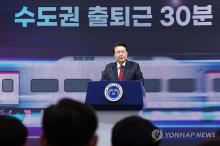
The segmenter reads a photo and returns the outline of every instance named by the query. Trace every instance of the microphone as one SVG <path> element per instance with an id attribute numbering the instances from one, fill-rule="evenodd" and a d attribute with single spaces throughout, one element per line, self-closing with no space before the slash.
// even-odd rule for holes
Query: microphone
<path id="1" fill-rule="evenodd" d="M 123 64 L 122 67 L 123 73 L 125 69 L 125 66 Z"/>
<path id="2" fill-rule="evenodd" d="M 107 80 L 108 76 L 106 72 L 107 71 L 102 71 L 102 79 L 100 80 Z"/>
<path id="3" fill-rule="evenodd" d="M 111 71 L 113 67 L 114 66 L 110 66 L 109 72 L 111 72 Z"/>
<path id="4" fill-rule="evenodd" d="M 102 79 L 100 80 L 106 80 L 104 81 L 111 80 L 110 75 L 111 71 L 112 73 L 113 67 L 114 66 L 111 66 L 106 68 L 104 69 L 106 70 L 102 71 Z"/>
<path id="5" fill-rule="evenodd" d="M 107 75 L 106 80 L 110 80 L 110 77 L 109 76 L 113 68 L 113 66 L 110 66 L 109 71 L 106 75 L 106 77 Z"/>

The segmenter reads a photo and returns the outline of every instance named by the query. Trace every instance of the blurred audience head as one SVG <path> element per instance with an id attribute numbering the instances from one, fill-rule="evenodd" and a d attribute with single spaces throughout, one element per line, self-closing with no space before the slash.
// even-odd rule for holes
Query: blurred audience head
<path id="1" fill-rule="evenodd" d="M 154 139 L 152 137 L 152 131 L 158 128 L 151 123 L 151 122 L 147 120 L 137 116 L 131 116 L 121 120 L 116 123 L 112 130 L 112 136 L 111 140 L 112 142 L 112 146 L 158 146 L 160 142 L 158 141 L 154 141 Z"/>
<path id="2" fill-rule="evenodd" d="M 97 137 L 95 133 L 95 132 L 97 128 L 97 118 L 92 108 L 87 105 L 84 104 L 73 100 L 71 99 L 65 98 L 61 100 L 55 105 L 52 105 L 45 109 L 42 122 L 43 132 L 41 138 L 41 146 L 95 146 L 97 142 Z"/>
<path id="3" fill-rule="evenodd" d="M 14 117 L 10 116 L 2 115 L 0 115 L 0 145 L 5 146 L 24 146 L 25 144 L 27 139 L 28 131 L 27 129 L 22 122 Z"/>

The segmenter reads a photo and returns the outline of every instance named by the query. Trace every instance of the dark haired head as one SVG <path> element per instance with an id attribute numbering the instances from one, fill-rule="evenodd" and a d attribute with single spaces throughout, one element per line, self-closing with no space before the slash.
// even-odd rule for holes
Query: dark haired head
<path id="1" fill-rule="evenodd" d="M 156 129 L 157 129 L 151 122 L 147 120 L 137 116 L 130 116 L 117 122 L 112 131 L 112 137 L 111 142 L 112 140 L 112 146 L 157 146 L 159 145 L 159 141 L 155 142 L 152 137 L 152 131 Z"/>
<path id="2" fill-rule="evenodd" d="M 87 146 L 94 135 L 97 127 L 97 118 L 93 110 L 88 106 L 82 103 L 75 101 L 74 100 L 65 98 L 65 99 L 60 100 L 56 105 L 52 105 L 45 109 L 45 111 L 43 117 L 43 131 L 48 145 L 51 146 Z"/>
<path id="3" fill-rule="evenodd" d="M 113 53 L 115 53 L 115 48 L 119 46 L 121 46 L 125 48 L 128 53 L 128 48 L 126 44 L 124 43 L 119 42 L 121 43 L 116 43 L 114 47 L 113 48 Z"/>
<path id="4" fill-rule="evenodd" d="M 22 122 L 15 118 L 10 116 L 0 115 L 0 142 L 2 146 L 24 146 L 26 142 L 28 133 L 27 129 L 23 124 Z"/>

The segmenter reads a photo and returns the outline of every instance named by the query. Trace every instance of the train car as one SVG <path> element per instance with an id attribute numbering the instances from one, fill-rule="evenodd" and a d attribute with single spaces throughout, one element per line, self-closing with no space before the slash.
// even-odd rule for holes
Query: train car
<path id="1" fill-rule="evenodd" d="M 0 96 L 0 103 L 1 107 L 30 108 L 43 108 L 51 104 L 64 97 L 69 97 L 84 102 L 86 94 L 87 84 L 90 81 L 99 81 L 101 78 L 101 73 L 104 69 L 106 64 L 114 61 L 114 57 L 66 57 L 56 61 L 17 61 L 0 61 L 0 77 L 2 90 Z M 145 83 L 144 86 L 146 91 L 145 108 L 155 108 L 159 109 L 164 108 L 192 108 L 215 107 L 219 107 L 220 85 L 220 60 L 176 60 L 164 57 L 144 58 L 132 57 L 128 59 L 139 63 L 145 79 Z"/>

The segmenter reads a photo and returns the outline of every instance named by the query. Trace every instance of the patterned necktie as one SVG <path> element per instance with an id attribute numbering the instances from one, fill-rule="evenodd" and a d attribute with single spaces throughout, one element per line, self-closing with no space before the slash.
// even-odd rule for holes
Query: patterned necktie
<path id="1" fill-rule="evenodd" d="M 123 80 L 124 76 L 123 78 L 124 75 L 123 74 L 123 66 L 121 64 L 119 72 L 119 80 Z"/>

